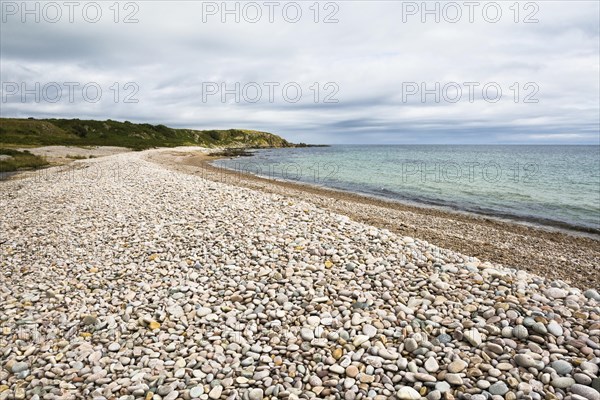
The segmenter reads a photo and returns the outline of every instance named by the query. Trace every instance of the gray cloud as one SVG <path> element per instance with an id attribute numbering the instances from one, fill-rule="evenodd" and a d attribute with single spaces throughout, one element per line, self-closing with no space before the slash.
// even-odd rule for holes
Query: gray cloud
<path id="1" fill-rule="evenodd" d="M 478 11 L 472 24 L 464 19 L 454 24 L 446 21 L 421 23 L 419 14 L 402 21 L 403 2 L 337 2 L 336 24 L 315 23 L 310 2 L 299 2 L 304 16 L 296 23 L 287 23 L 277 11 L 274 24 L 266 21 L 265 8 L 260 22 L 220 22 L 220 15 L 209 16 L 203 23 L 203 2 L 136 2 L 138 24 L 114 23 L 110 3 L 102 3 L 103 15 L 98 23 L 88 23 L 75 12 L 75 22 L 21 22 L 20 15 L 4 15 L 0 28 L 0 77 L 5 90 L 7 82 L 25 83 L 30 90 L 38 81 L 41 87 L 50 82 L 98 83 L 103 96 L 96 104 L 84 100 L 80 89 L 70 103 L 65 92 L 58 103 L 32 101 L 32 95 L 24 103 L 18 95 L 3 97 L 1 116 L 108 118 L 196 128 L 243 127 L 273 131 L 295 141 L 332 143 L 598 143 L 600 118 L 599 7 L 598 2 L 536 2 L 538 23 L 515 23 L 508 2 L 502 2 L 503 17 L 496 23 L 487 23 Z M 462 87 L 464 97 L 454 104 L 443 97 L 436 103 L 433 96 L 402 96 L 408 82 L 425 83 L 428 89 L 454 81 Z M 234 96 L 205 95 L 210 81 L 230 88 L 247 85 L 250 91 L 236 103 Z M 483 99 L 481 86 L 495 82 L 502 88 L 502 98 L 496 104 Z M 296 104 L 287 101 L 281 89 L 287 83 L 301 86 L 302 96 Z M 480 82 L 473 102 L 469 101 L 464 82 Z M 524 86 L 532 81 L 540 90 L 533 96 L 539 103 L 523 103 L 525 96 L 534 92 Z M 263 89 L 259 101 L 249 102 L 253 81 Z M 267 83 L 279 82 L 270 100 Z M 331 12 L 322 1 L 319 19 Z M 128 82 L 134 82 L 140 91 L 125 90 Z M 128 94 L 139 103 L 124 103 Z M 324 103 L 327 94 L 338 103 Z M 520 10 L 520 20 L 532 10 Z M 121 19 L 131 10 L 120 9 Z M 515 103 L 516 86 L 520 95 Z"/>

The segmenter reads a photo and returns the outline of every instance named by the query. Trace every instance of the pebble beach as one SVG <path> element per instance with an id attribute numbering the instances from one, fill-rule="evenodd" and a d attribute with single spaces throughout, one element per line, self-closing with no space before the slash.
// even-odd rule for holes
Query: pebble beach
<path id="1" fill-rule="evenodd" d="M 588 287 L 577 287 L 515 268 L 509 268 L 360 222 L 298 198 L 218 182 L 166 168 L 149 159 L 163 149 L 115 154 L 23 175 L 1 183 L 0 246 L 0 399 L 188 400 L 195 399 L 343 399 L 600 400 L 600 296 L 597 282 L 590 281 Z"/>

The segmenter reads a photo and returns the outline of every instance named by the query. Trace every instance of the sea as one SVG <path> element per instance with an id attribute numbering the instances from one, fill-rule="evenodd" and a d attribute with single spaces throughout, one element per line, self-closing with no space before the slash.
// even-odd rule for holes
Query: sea
<path id="1" fill-rule="evenodd" d="M 320 186 L 410 204 L 476 214 L 523 223 L 596 235 L 600 235 L 600 146 L 592 145 L 334 145 L 327 147 L 313 147 L 253 150 L 253 156 L 216 160 L 214 165 L 277 180 L 284 180 Z"/>

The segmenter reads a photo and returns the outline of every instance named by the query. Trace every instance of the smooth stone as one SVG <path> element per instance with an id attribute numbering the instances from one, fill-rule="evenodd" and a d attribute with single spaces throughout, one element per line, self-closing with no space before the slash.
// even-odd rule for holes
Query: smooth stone
<path id="1" fill-rule="evenodd" d="M 108 350 L 112 352 L 116 352 L 120 350 L 120 346 L 119 343 L 118 343 L 114 342 L 116 343 L 112 343 L 108 346 Z"/>
<path id="2" fill-rule="evenodd" d="M 359 371 L 359 370 L 356 366 L 352 365 L 349 365 L 346 369 L 345 371 L 347 376 L 354 378 L 358 375 Z"/>
<path id="3" fill-rule="evenodd" d="M 600 302 L 600 295 L 597 290 L 591 289 L 589 289 L 583 292 L 584 296 L 585 297 L 589 299 L 593 299 L 597 301 L 598 302 Z"/>
<path id="4" fill-rule="evenodd" d="M 548 332 L 557 337 L 562 336 L 564 332 L 562 327 L 555 321 L 551 321 L 546 327 Z"/>
<path id="5" fill-rule="evenodd" d="M 463 380 L 461 376 L 458 374 L 449 373 L 445 375 L 445 380 L 452 385 L 461 385 L 463 384 Z"/>
<path id="6" fill-rule="evenodd" d="M 525 339 L 529 336 L 528 331 L 526 327 L 522 325 L 518 325 L 513 328 L 512 333 L 513 336 L 519 339 Z"/>
<path id="7" fill-rule="evenodd" d="M 476 329 L 474 328 L 464 333 L 464 337 L 471 345 L 476 347 L 480 345 L 482 342 L 482 338 L 480 332 Z"/>
<path id="8" fill-rule="evenodd" d="M 539 322 L 537 322 L 533 324 L 531 328 L 536 332 L 541 334 L 544 335 L 548 332 L 546 327 L 543 323 Z"/>
<path id="9" fill-rule="evenodd" d="M 586 361 L 586 362 L 581 363 L 579 367 L 584 371 L 589 372 L 594 375 L 597 375 L 599 371 L 599 367 L 598 365 L 591 362 Z"/>
<path id="10" fill-rule="evenodd" d="M 163 400 L 176 400 L 179 396 L 179 392 L 177 391 L 173 391 L 163 398 Z"/>
<path id="11" fill-rule="evenodd" d="M 185 369 L 182 368 L 175 371 L 174 376 L 176 379 L 180 379 L 184 377 L 185 375 Z"/>
<path id="12" fill-rule="evenodd" d="M 359 335 L 355 336 L 352 342 L 355 347 L 358 347 L 364 343 L 368 341 L 369 341 L 370 337 L 366 335 Z"/>
<path id="13" fill-rule="evenodd" d="M 466 369 L 468 365 L 465 361 L 461 360 L 457 360 L 452 362 L 448 365 L 448 371 L 451 373 L 459 373 Z"/>
<path id="14" fill-rule="evenodd" d="M 248 396 L 249 400 L 262 400 L 263 396 L 263 389 L 257 388 L 253 389 L 252 389 L 248 392 Z"/>
<path id="15" fill-rule="evenodd" d="M 573 384 L 570 388 L 570 389 L 572 393 L 583 397 L 589 400 L 600 400 L 600 392 L 591 387 L 586 386 L 579 384 Z"/>
<path id="16" fill-rule="evenodd" d="M 446 344 L 451 342 L 452 341 L 452 337 L 450 335 L 446 334 L 441 334 L 435 338 L 442 344 Z"/>
<path id="17" fill-rule="evenodd" d="M 261 370 L 263 371 L 258 371 L 254 373 L 253 378 L 254 380 L 259 381 L 263 379 L 268 377 L 270 374 L 269 370 Z"/>
<path id="18" fill-rule="evenodd" d="M 185 313 L 182 307 L 178 305 L 176 305 L 174 306 L 168 307 L 166 310 L 168 314 L 176 319 L 181 318 Z"/>
<path id="19" fill-rule="evenodd" d="M 89 315 L 88 315 L 84 317 L 82 322 L 84 326 L 85 325 L 89 326 L 90 325 L 96 325 L 98 321 L 98 320 L 95 316 Z"/>
<path id="20" fill-rule="evenodd" d="M 589 376 L 583 373 L 577 373 L 573 375 L 573 377 L 578 384 L 581 384 L 586 386 L 590 386 L 592 383 L 592 378 Z"/>
<path id="21" fill-rule="evenodd" d="M 427 371 L 431 373 L 435 372 L 439 370 L 439 365 L 435 358 L 434 357 L 430 357 L 425 361 L 424 366 Z"/>
<path id="22" fill-rule="evenodd" d="M 373 338 L 377 333 L 377 327 L 376 329 L 373 325 L 367 324 L 365 324 L 362 329 L 363 334 L 369 337 L 369 338 Z"/>
<path id="23" fill-rule="evenodd" d="M 489 393 L 493 395 L 504 396 L 509 390 L 507 386 L 504 382 L 500 381 L 491 385 L 488 389 Z"/>
<path id="24" fill-rule="evenodd" d="M 210 308 L 204 307 L 200 307 L 200 308 L 196 310 L 196 316 L 200 317 L 204 317 L 212 313 L 212 309 Z"/>
<path id="25" fill-rule="evenodd" d="M 551 367 L 560 375 L 565 375 L 569 374 L 572 370 L 573 369 L 572 365 L 568 362 L 563 360 L 558 360 L 551 363 Z"/>
<path id="26" fill-rule="evenodd" d="M 442 393 L 448 392 L 451 388 L 451 387 L 447 382 L 441 381 L 443 382 L 437 382 L 434 389 Z"/>
<path id="27" fill-rule="evenodd" d="M 382 358 L 383 358 L 387 360 L 394 360 L 399 358 L 399 356 L 397 353 L 393 353 L 387 349 L 384 348 L 379 350 L 378 355 Z"/>
<path id="28" fill-rule="evenodd" d="M 223 388 L 222 386 L 218 385 L 214 387 L 213 387 L 207 396 L 211 399 L 216 400 L 220 398 Z"/>
<path id="29" fill-rule="evenodd" d="M 411 352 L 415 351 L 418 347 L 418 346 L 417 342 L 413 339 L 411 338 L 409 338 L 404 341 L 404 348 L 407 352 Z"/>
<path id="30" fill-rule="evenodd" d="M 575 380 L 573 378 L 567 377 L 561 377 L 554 379 L 551 381 L 551 385 L 556 388 L 563 389 L 569 388 L 570 387 L 575 384 Z"/>
<path id="31" fill-rule="evenodd" d="M 419 392 L 414 389 L 410 387 L 404 386 L 397 391 L 396 396 L 398 399 L 405 400 L 416 400 L 421 399 L 421 396 Z"/>
<path id="32" fill-rule="evenodd" d="M 334 373 L 340 375 L 345 373 L 345 368 L 337 364 L 334 364 L 329 367 L 329 371 L 333 372 Z"/>
<path id="33" fill-rule="evenodd" d="M 15 362 L 10 369 L 13 374 L 17 374 L 25 371 L 29 369 L 29 365 L 25 362 Z"/>
<path id="34" fill-rule="evenodd" d="M 442 394 L 440 391 L 436 390 L 434 390 L 429 393 L 426 398 L 428 400 L 441 400 L 442 396 Z"/>
<path id="35" fill-rule="evenodd" d="M 323 382 L 322 383 L 322 379 L 315 375 L 311 375 L 308 381 L 309 384 L 313 387 L 322 386 Z"/>
<path id="36" fill-rule="evenodd" d="M 303 340 L 306 341 L 312 341 L 314 338 L 314 331 L 311 329 L 306 328 L 302 328 L 300 331 L 300 335 Z"/>
<path id="37" fill-rule="evenodd" d="M 478 388 L 486 390 L 487 389 L 491 386 L 491 383 L 489 381 L 485 380 L 480 380 L 477 382 L 477 386 Z"/>
<path id="38" fill-rule="evenodd" d="M 203 386 L 199 385 L 192 388 L 189 393 L 192 398 L 197 398 L 204 394 L 204 390 Z"/>
<path id="39" fill-rule="evenodd" d="M 236 302 L 240 302 L 244 299 L 243 298 L 242 296 L 238 294 L 235 294 L 230 297 L 230 301 L 235 303 Z"/>
<path id="40" fill-rule="evenodd" d="M 157 388 L 157 393 L 161 396 L 165 396 L 169 394 L 169 393 L 173 391 L 173 388 L 169 385 L 162 385 Z"/>
<path id="41" fill-rule="evenodd" d="M 517 354 L 514 358 L 515 361 L 517 365 L 525 368 L 536 367 L 538 366 L 538 362 L 536 361 L 530 356 L 526 354 Z"/>
<path id="42" fill-rule="evenodd" d="M 568 292 L 562 289 L 558 288 L 550 287 L 552 288 L 547 289 L 544 293 L 545 296 L 551 299 L 562 299 L 568 296 Z"/>

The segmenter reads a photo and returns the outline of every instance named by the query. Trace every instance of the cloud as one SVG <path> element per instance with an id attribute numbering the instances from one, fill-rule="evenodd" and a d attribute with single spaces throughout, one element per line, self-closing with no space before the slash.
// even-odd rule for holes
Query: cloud
<path id="1" fill-rule="evenodd" d="M 237 7 L 241 18 L 236 24 L 234 14 L 225 14 L 226 22 L 222 22 L 222 2 L 120 2 L 118 16 L 109 3 L 102 3 L 102 16 L 97 23 L 89 23 L 81 11 L 87 3 L 82 2 L 69 23 L 65 7 L 59 23 L 45 21 L 40 2 L 40 23 L 18 10 L 13 16 L 9 3 L 22 7 L 20 2 L 1 1 L 2 19 L 0 26 L 0 76 L 3 86 L 1 116 L 108 118 L 195 128 L 218 128 L 241 127 L 273 131 L 295 141 L 330 143 L 599 143 L 600 131 L 599 3 L 595 2 L 538 2 L 520 3 L 517 16 L 509 3 L 498 2 L 503 12 L 498 23 L 487 22 L 492 14 L 484 14 L 485 1 L 473 11 L 473 22 L 468 22 L 468 9 L 460 1 L 462 19 L 452 24 L 449 2 L 427 2 L 431 10 L 437 4 L 440 22 L 436 23 L 434 14 L 422 14 L 421 2 L 320 2 L 316 8 L 309 2 L 279 2 L 269 22 L 266 4 L 257 1 L 262 17 L 255 24 L 248 20 L 256 16 L 248 2 L 227 2 L 230 11 Z M 53 103 L 29 96 L 22 102 L 20 84 L 33 91 L 37 81 L 41 88 L 54 81 L 64 88 L 60 101 Z M 99 102 L 87 101 L 81 89 L 92 82 L 103 90 Z M 503 91 L 498 102 L 490 101 L 483 89 L 488 84 Z M 65 88 L 67 82 L 80 83 L 70 103 Z M 6 83 L 19 83 L 19 92 L 8 96 Z M 297 23 L 289 22 L 298 6 L 302 14 Z M 419 10 L 413 15 L 406 12 L 412 4 Z M 523 23 L 527 17 L 539 19 L 537 23 Z M 127 16 L 140 22 L 122 23 Z M 462 95 L 459 101 L 453 102 L 459 88 Z M 338 23 L 323 23 L 329 17 Z M 408 94 L 415 85 L 419 92 Z"/>

